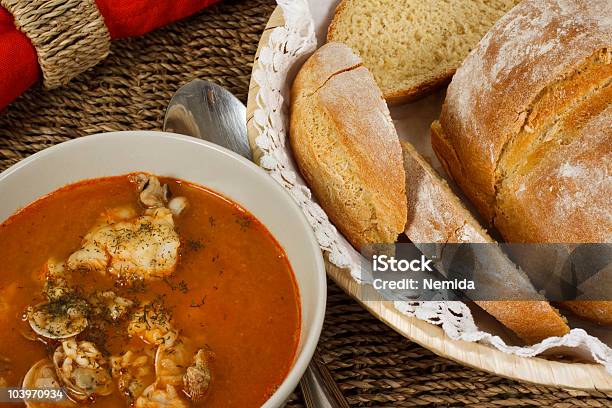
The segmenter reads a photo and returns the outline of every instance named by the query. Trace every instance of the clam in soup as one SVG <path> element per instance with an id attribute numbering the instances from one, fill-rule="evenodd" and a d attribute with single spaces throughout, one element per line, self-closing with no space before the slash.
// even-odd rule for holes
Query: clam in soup
<path id="1" fill-rule="evenodd" d="M 25 401 L 29 407 L 90 405 L 94 407 L 258 407 L 267 400 L 289 372 L 296 352 L 300 333 L 299 294 L 285 253 L 261 223 L 238 205 L 206 189 L 180 180 L 141 173 L 79 182 L 56 191 L 20 210 L 0 226 L 0 323 L 4 333 L 0 338 L 0 386 L 31 388 L 63 388 L 69 398 L 53 405 L 43 401 Z"/>

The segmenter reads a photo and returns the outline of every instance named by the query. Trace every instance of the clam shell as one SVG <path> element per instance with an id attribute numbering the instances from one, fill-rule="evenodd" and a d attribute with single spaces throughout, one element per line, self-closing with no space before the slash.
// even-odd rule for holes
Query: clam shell
<path id="1" fill-rule="evenodd" d="M 172 345 L 161 344 L 157 349 L 155 359 L 155 369 L 157 381 L 160 385 L 170 384 L 174 386 L 182 386 L 183 378 L 187 368 L 193 363 L 193 359 L 197 349 L 189 339 L 179 337 Z"/>
<path id="2" fill-rule="evenodd" d="M 53 388 L 60 389 L 62 386 L 57 376 L 54 365 L 49 359 L 45 358 L 34 364 L 26 374 L 22 383 L 22 388 L 28 389 L 37 388 Z M 28 408 L 66 407 L 72 407 L 76 404 L 70 400 L 67 399 L 63 401 L 51 403 L 47 402 L 31 401 L 23 400 Z"/>
<path id="3" fill-rule="evenodd" d="M 50 302 L 48 303 L 41 303 L 28 309 L 27 315 L 30 326 L 34 332 L 43 337 L 51 339 L 62 339 L 75 336 L 82 332 L 87 326 L 88 322 L 84 312 L 80 308 L 79 303 L 67 304 L 62 306 L 57 302 Z"/>
<path id="4" fill-rule="evenodd" d="M 77 401 L 82 401 L 87 400 L 90 396 L 95 395 L 103 396 L 112 394 L 114 390 L 114 385 L 111 377 L 108 371 L 103 367 L 81 367 L 76 362 L 72 362 L 75 366 L 70 377 L 66 376 L 62 369 L 66 356 L 62 344 L 56 350 L 53 356 L 53 364 L 57 376 L 70 396 Z"/>

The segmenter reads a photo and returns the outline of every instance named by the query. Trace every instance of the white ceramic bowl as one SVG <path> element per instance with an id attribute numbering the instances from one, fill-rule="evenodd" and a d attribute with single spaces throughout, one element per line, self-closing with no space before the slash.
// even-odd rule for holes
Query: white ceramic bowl
<path id="1" fill-rule="evenodd" d="M 282 384 L 263 407 L 280 407 L 297 385 L 311 358 L 319 338 L 324 317 L 326 298 L 326 282 L 324 265 L 321 252 L 311 229 L 302 212 L 285 191 L 266 173 L 256 165 L 236 154 L 218 146 L 201 140 L 176 134 L 157 132 L 133 131 L 93 135 L 59 144 L 29 157 L 0 174 L 0 222 L 38 198 L 68 184 L 82 180 L 141 171 L 183 179 L 209 188 L 229 198 L 244 207 L 265 225 L 284 249 L 292 266 L 299 289 L 301 302 L 301 334 L 297 355 L 292 368 Z"/>

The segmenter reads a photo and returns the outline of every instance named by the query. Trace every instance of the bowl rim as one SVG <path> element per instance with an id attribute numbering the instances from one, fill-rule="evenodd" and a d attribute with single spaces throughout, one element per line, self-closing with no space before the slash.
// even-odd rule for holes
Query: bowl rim
<path id="1" fill-rule="evenodd" d="M 316 266 L 316 271 L 309 271 L 316 274 L 315 278 L 317 294 L 314 304 L 312 329 L 305 334 L 301 349 L 296 353 L 291 368 L 275 391 L 262 406 L 266 408 L 281 407 L 297 386 L 307 367 L 313 355 L 321 333 L 325 315 L 327 295 L 327 286 L 325 266 L 323 256 L 313 231 L 305 216 L 297 204 L 280 184 L 261 168 L 254 163 L 230 150 L 216 144 L 194 137 L 167 132 L 150 130 L 137 131 L 125 131 L 103 132 L 72 139 L 52 146 L 35 153 L 14 164 L 0 173 L 0 185 L 5 180 L 12 177 L 18 177 L 18 172 L 31 164 L 48 156 L 60 153 L 68 147 L 98 143 L 102 140 L 106 143 L 117 143 L 119 138 L 132 137 L 148 137 L 147 142 L 154 143 L 156 138 L 161 138 L 181 143 L 191 143 L 205 149 L 211 150 L 226 157 L 230 160 L 241 162 L 250 171 L 254 172 L 262 182 L 278 192 L 280 197 L 285 197 L 283 205 L 287 205 L 295 215 L 294 221 L 306 236 L 310 247 L 301 249 L 312 252 Z M 303 294 L 300 290 L 300 308 L 303 308 Z M 42 197 L 46 192 L 39 194 L 38 198 Z M 300 330 L 305 330 L 302 323 Z M 23 205 L 29 206 L 32 202 Z M 76 180 L 70 184 L 80 181 Z M 267 225 L 260 220 L 264 226 Z"/>

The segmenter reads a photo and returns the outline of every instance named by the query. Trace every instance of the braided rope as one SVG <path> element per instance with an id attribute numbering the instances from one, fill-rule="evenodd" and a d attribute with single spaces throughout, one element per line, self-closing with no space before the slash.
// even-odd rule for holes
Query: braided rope
<path id="1" fill-rule="evenodd" d="M 0 0 L 0 4 L 6 8 L 14 17 L 15 24 L 32 42 L 36 50 L 39 64 L 43 74 L 43 86 L 49 90 L 66 84 L 74 77 L 95 65 L 106 57 L 110 50 L 110 36 L 107 30 L 102 16 L 98 10 L 94 0 Z"/>

